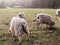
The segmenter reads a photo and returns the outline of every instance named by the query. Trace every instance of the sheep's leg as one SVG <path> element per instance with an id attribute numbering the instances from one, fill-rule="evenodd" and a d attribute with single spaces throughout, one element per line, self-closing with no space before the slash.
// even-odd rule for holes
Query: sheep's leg
<path id="1" fill-rule="evenodd" d="M 12 35 L 13 38 L 15 36 L 15 32 L 13 30 Z"/>
<path id="2" fill-rule="evenodd" d="M 41 23 L 42 23 L 41 20 L 42 19 L 37 19 L 36 26 L 37 24 L 37 28 L 38 30 Z"/>
<path id="3" fill-rule="evenodd" d="M 17 39 L 16 38 L 15 32 L 13 30 L 12 35 L 13 39 L 14 37 L 13 41 L 16 42 Z"/>
<path id="4" fill-rule="evenodd" d="M 49 24 L 49 28 L 51 28 L 52 27 L 50 23 Z"/>
<path id="5" fill-rule="evenodd" d="M 11 34 L 13 38 L 15 35 L 15 34 L 14 30 L 8 30 Z"/>
<path id="6" fill-rule="evenodd" d="M 49 24 L 49 32 L 52 32 L 51 27 L 52 27 L 50 23 Z"/>
<path id="7" fill-rule="evenodd" d="M 35 24 L 37 25 L 37 29 L 39 29 L 39 27 L 40 23 Z"/>
<path id="8" fill-rule="evenodd" d="M 18 44 L 19 45 L 23 44 L 22 43 L 22 39 L 21 36 L 18 36 L 19 41 Z"/>
<path id="9" fill-rule="evenodd" d="M 27 30 L 25 30 L 25 32 L 27 36 L 26 35 L 26 40 L 29 40 L 29 31 Z"/>
<path id="10" fill-rule="evenodd" d="M 29 40 L 29 31 L 28 27 L 24 27 L 22 24 L 23 31 L 27 36 L 27 40 Z"/>
<path id="11" fill-rule="evenodd" d="M 34 21 L 33 25 L 34 23 L 33 28 L 37 27 L 36 26 Z"/>
<path id="12" fill-rule="evenodd" d="M 48 25 L 46 23 L 46 28 L 48 28 Z"/>
<path id="13" fill-rule="evenodd" d="M 11 30 L 12 37 L 16 36 L 15 35 L 15 34 L 14 30 Z"/>
<path id="14" fill-rule="evenodd" d="M 29 40 L 29 33 L 27 31 L 26 36 L 27 34 L 27 39 L 25 40 Z"/>

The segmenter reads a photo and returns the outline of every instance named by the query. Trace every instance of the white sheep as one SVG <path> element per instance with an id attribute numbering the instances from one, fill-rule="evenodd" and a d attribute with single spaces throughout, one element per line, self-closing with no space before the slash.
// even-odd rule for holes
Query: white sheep
<path id="1" fill-rule="evenodd" d="M 48 24 L 50 28 L 51 27 L 55 25 L 55 23 L 52 19 L 51 16 L 47 15 L 49 14 L 39 13 L 41 14 L 37 14 L 37 19 L 36 19 L 32 21 L 36 21 L 37 28 L 39 28 L 39 26 L 41 23 L 46 24 L 46 28 Z"/>
<path id="2" fill-rule="evenodd" d="M 57 9 L 56 12 L 57 19 L 60 21 L 60 9 Z"/>
<path id="3" fill-rule="evenodd" d="M 60 9 L 57 9 L 56 11 L 56 15 L 59 16 L 60 14 Z"/>
<path id="4" fill-rule="evenodd" d="M 14 33 L 13 29 L 14 30 L 13 28 L 13 24 L 16 17 L 20 17 L 21 18 L 26 19 L 26 17 L 24 13 L 18 13 L 18 15 L 12 18 L 10 23 L 10 27 L 9 31 L 13 30 L 12 31 L 12 35 Z"/>
<path id="5" fill-rule="evenodd" d="M 15 18 L 14 16 L 11 21 L 9 30 L 13 36 L 17 36 L 19 40 L 19 44 L 21 44 L 21 36 L 23 33 L 24 31 L 26 34 L 28 39 L 29 37 L 29 31 L 27 23 L 25 19 L 20 17 L 18 14 Z"/>

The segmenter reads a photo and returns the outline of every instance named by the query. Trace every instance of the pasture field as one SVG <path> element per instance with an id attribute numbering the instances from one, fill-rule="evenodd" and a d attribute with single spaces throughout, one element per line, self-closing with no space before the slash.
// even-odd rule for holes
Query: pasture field
<path id="1" fill-rule="evenodd" d="M 24 12 L 26 14 L 27 20 L 29 26 L 30 34 L 30 40 L 28 41 L 25 40 L 25 35 L 22 36 L 23 42 L 22 40 L 22 45 L 60 45 L 60 22 L 56 20 L 58 19 L 56 18 L 55 13 L 56 9 L 29 9 L 25 8 L 27 9 L 22 8 L 18 9 L 14 9 L 10 8 L 11 9 L 0 9 L 0 45 L 17 45 L 18 41 L 18 40 L 15 42 L 13 41 L 14 39 L 8 31 L 9 26 L 11 18 L 14 16 L 15 16 L 20 12 Z M 34 25 L 32 21 L 33 18 L 36 18 L 36 14 L 38 14 L 39 13 L 45 13 L 50 14 L 55 21 L 55 23 L 56 23 L 54 27 L 57 28 L 53 30 L 55 31 L 52 33 L 48 33 L 48 29 L 45 28 L 45 25 L 42 24 L 40 27 L 40 29 L 33 28 Z"/>

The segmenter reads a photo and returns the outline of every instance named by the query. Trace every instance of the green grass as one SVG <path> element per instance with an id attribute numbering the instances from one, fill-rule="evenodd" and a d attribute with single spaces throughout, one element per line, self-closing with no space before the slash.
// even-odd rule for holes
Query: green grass
<path id="1" fill-rule="evenodd" d="M 23 38 L 22 36 L 23 40 L 22 45 L 36 45 L 38 42 L 38 45 L 60 45 L 60 22 L 56 20 L 58 19 L 56 18 L 55 13 L 56 9 L 26 9 L 28 8 L 24 9 L 22 8 L 20 9 L 0 9 L 0 45 L 17 45 L 18 44 L 18 40 L 15 42 L 12 41 L 13 39 L 11 35 L 8 31 L 9 26 L 11 18 L 14 16 L 15 16 L 20 12 L 24 12 L 26 14 L 27 20 L 29 26 L 30 32 L 30 40 L 28 41 L 25 40 L 25 36 L 23 34 Z M 39 13 L 45 13 L 50 14 L 55 21 L 56 22 L 55 27 L 56 28 L 54 32 L 53 33 L 49 33 L 47 32 L 48 30 L 44 27 L 46 26 L 41 25 L 41 27 L 42 28 L 38 29 L 33 28 L 34 24 L 32 23 L 32 19 L 35 18 L 36 18 L 36 14 L 38 14 Z"/>

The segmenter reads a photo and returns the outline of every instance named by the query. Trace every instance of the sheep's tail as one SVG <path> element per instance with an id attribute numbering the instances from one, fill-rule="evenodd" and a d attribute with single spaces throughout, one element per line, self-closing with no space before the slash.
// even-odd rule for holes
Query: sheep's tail
<path id="1" fill-rule="evenodd" d="M 27 32 L 26 28 L 22 25 L 23 32 L 27 34 Z"/>

